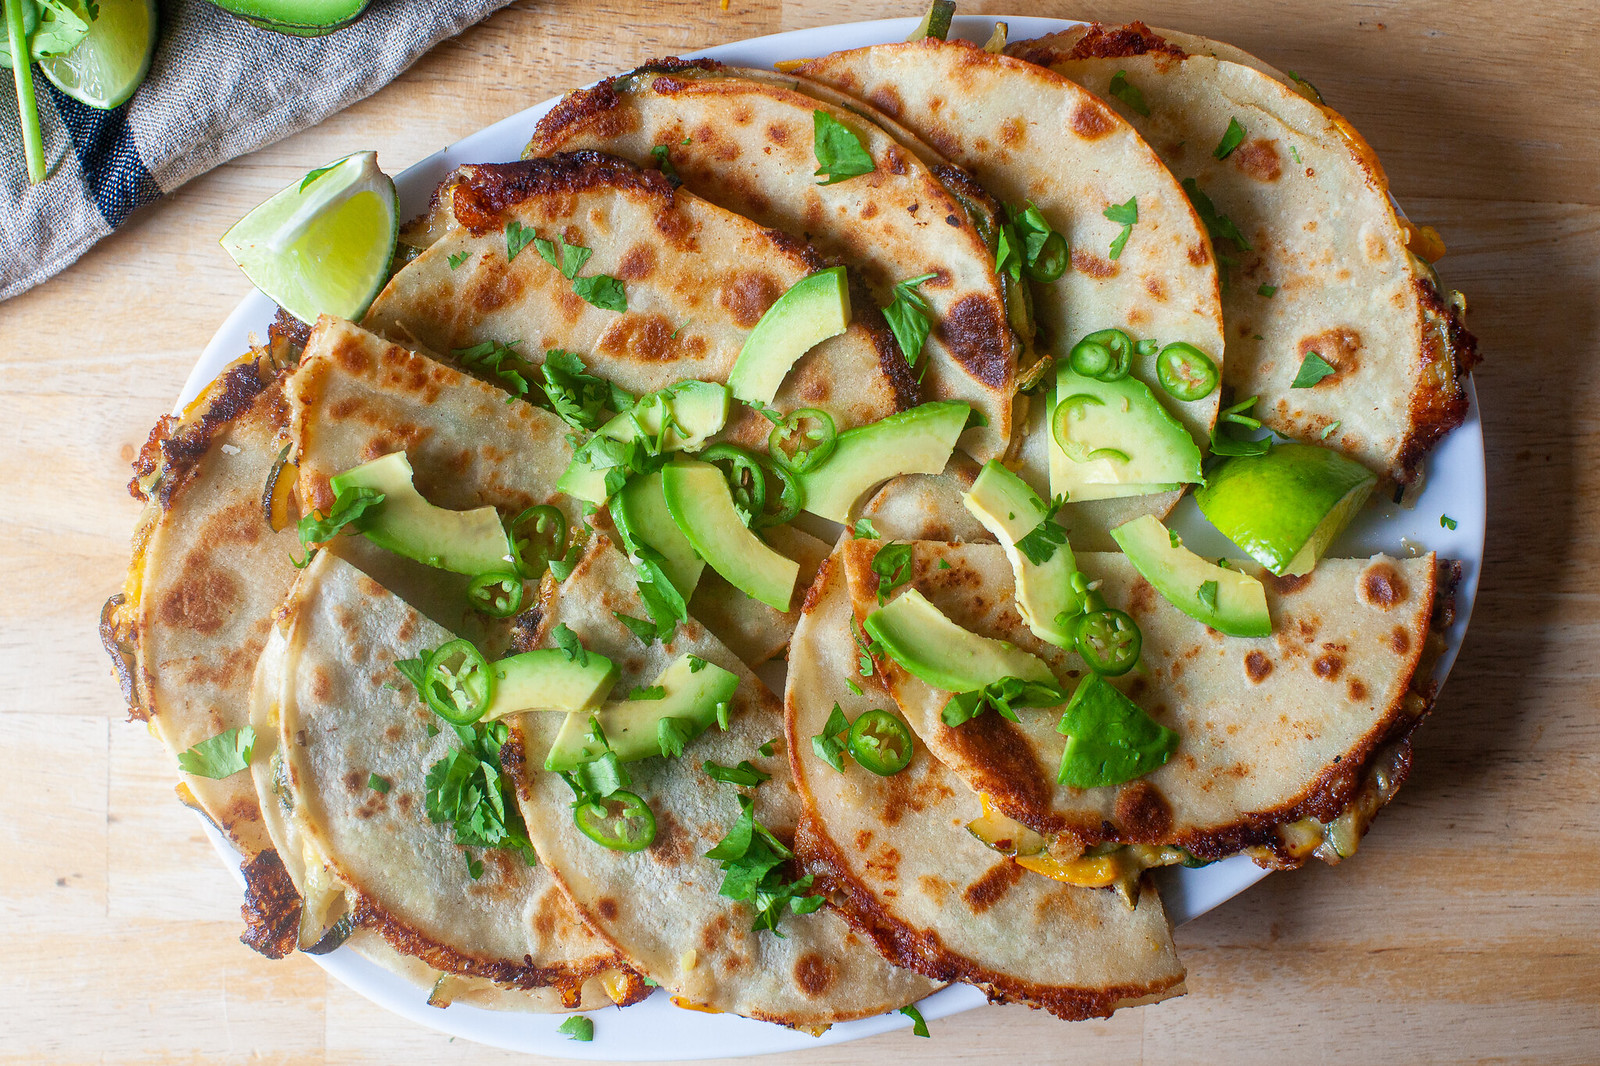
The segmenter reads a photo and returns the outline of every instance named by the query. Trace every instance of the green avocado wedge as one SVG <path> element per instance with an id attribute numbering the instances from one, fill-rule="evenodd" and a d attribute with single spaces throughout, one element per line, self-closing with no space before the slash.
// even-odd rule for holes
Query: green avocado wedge
<path id="1" fill-rule="evenodd" d="M 1194 494 L 1201 512 L 1216 528 L 1271 572 L 1279 576 L 1307 574 L 1369 496 L 1377 478 L 1368 468 L 1329 449 L 1307 444 L 1286 443 L 1273 446 L 1264 455 L 1231 457 L 1211 474 L 1208 484 Z"/>
<path id="2" fill-rule="evenodd" d="M 359 528 L 367 539 L 392 552 L 436 568 L 471 576 L 512 571 L 510 540 L 497 510 L 487 506 L 468 511 L 455 511 L 433 505 L 413 485 L 413 472 L 404 451 L 392 453 L 331 477 L 330 486 L 336 494 L 350 488 L 367 488 L 384 494 L 384 500 L 362 517 Z"/>
<path id="3" fill-rule="evenodd" d="M 805 510 L 836 522 L 847 523 L 856 504 L 870 489 L 886 480 L 908 473 L 941 473 L 969 419 L 971 408 L 962 402 L 930 402 L 839 434 L 833 454 L 823 463 L 800 474 Z"/>
<path id="4" fill-rule="evenodd" d="M 1054 683 L 1056 679 L 1044 661 L 1006 641 L 976 635 L 953 622 L 914 588 L 867 616 L 863 626 L 870 637 L 902 668 L 936 688 L 955 693 L 972 692 L 1005 678 Z"/>
<path id="5" fill-rule="evenodd" d="M 303 37 L 322 36 L 351 24 L 364 13 L 372 0 L 208 0 L 215 6 L 239 17 L 256 27 L 288 35 Z"/>
<path id="6" fill-rule="evenodd" d="M 708 437 L 722 429 L 729 414 L 729 390 L 725 385 L 689 379 L 639 398 L 633 408 L 608 420 L 580 447 L 557 482 L 558 489 L 577 498 L 596 504 L 604 502 L 615 488 L 619 487 L 627 471 L 615 465 L 615 444 L 627 445 L 642 438 L 653 454 L 669 451 L 698 449 Z"/>
<path id="7" fill-rule="evenodd" d="M 755 599 L 785 613 L 789 608 L 799 571 L 799 564 L 775 551 L 744 525 L 734 505 L 731 491 L 720 470 L 711 464 L 678 458 L 662 469 L 662 490 L 668 512 L 696 554 L 726 580 Z"/>
<path id="8" fill-rule="evenodd" d="M 1202 482 L 1201 454 L 1188 430 L 1164 407 L 1147 385 L 1131 376 L 1108 382 L 1078 374 L 1061 364 L 1050 409 L 1049 469 L 1051 493 L 1077 502 L 1171 491 L 1182 484 Z"/>
<path id="9" fill-rule="evenodd" d="M 1262 582 L 1247 574 L 1208 562 L 1188 549 L 1154 516 L 1148 514 L 1111 530 L 1111 535 L 1135 568 L 1173 607 L 1226 635 L 1244 637 L 1263 637 L 1271 634 L 1271 620 Z"/>
<path id="10" fill-rule="evenodd" d="M 1075 645 L 1074 622 L 1084 609 L 1083 599 L 1070 583 L 1077 565 L 1064 528 L 1050 519 L 1046 505 L 1020 477 L 1005 467 L 999 460 L 990 460 L 963 498 L 964 505 L 1000 542 L 1010 561 L 1016 581 L 1018 609 L 1032 632 L 1041 639 L 1070 650 Z"/>
<path id="11" fill-rule="evenodd" d="M 618 676 L 618 668 L 604 656 L 589 651 L 580 661 L 560 649 L 537 649 L 505 657 L 490 664 L 494 677 L 493 694 L 481 720 L 488 721 L 513 713 L 531 710 L 577 713 L 593 711 L 610 691 Z"/>
<path id="12" fill-rule="evenodd" d="M 770 404 L 793 364 L 814 346 L 847 330 L 852 318 L 845 267 L 836 266 L 811 274 L 792 285 L 763 315 L 743 345 L 728 380 L 729 390 L 742 401 Z"/>
<path id="13" fill-rule="evenodd" d="M 660 553 L 667 578 L 686 601 L 691 598 L 706 565 L 673 519 L 665 501 L 660 471 L 633 477 L 610 501 L 611 516 L 631 554 L 637 545 L 645 545 Z"/>
<path id="14" fill-rule="evenodd" d="M 623 763 L 679 752 L 682 746 L 718 721 L 718 706 L 728 704 L 739 684 L 738 675 L 690 654 L 673 661 L 656 679 L 651 688 L 662 690 L 659 699 L 630 699 L 606 704 L 596 712 L 571 712 L 564 721 L 545 761 L 546 770 L 569 771 L 604 754 L 607 745 Z M 605 741 L 595 734 L 592 719 L 599 723 Z"/>

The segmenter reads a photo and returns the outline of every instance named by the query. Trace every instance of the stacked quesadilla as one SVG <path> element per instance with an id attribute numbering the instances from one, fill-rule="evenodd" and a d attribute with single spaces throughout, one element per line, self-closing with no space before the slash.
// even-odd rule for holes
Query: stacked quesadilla
<path id="1" fill-rule="evenodd" d="M 401 235 L 392 275 L 361 320 L 284 321 L 179 415 L 161 419 L 137 462 L 133 491 L 146 502 L 125 589 L 108 603 L 101 627 L 133 709 L 180 764 L 179 792 L 241 851 L 247 883 L 244 941 L 270 957 L 351 949 L 426 989 L 429 1002 L 548 1013 L 634 1003 L 658 985 L 680 1007 L 756 1018 L 808 1031 L 909 1006 L 949 982 L 1076 1020 L 1181 994 L 1185 975 L 1152 869 L 1244 856 L 1275 870 L 1347 858 L 1410 771 L 1412 734 L 1429 712 L 1457 568 L 1425 550 L 1340 559 L 1338 534 L 1374 493 L 1417 483 L 1426 451 L 1463 418 L 1475 345 L 1433 268 L 1438 236 L 1397 214 L 1369 146 L 1303 82 L 1224 44 L 1142 26 L 1090 26 L 1029 43 L 947 41 L 933 17 L 915 39 L 814 58 L 779 73 L 665 59 L 571 94 L 537 124 L 522 160 L 459 166 Z M 1228 558 L 1197 555 L 1165 521 L 1186 498 L 1240 550 Z"/>

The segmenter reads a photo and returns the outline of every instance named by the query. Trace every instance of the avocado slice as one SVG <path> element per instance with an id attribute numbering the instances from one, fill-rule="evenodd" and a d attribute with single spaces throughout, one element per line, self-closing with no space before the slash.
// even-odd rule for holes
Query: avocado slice
<path id="1" fill-rule="evenodd" d="M 1124 497 L 1170 491 L 1185 483 L 1202 482 L 1200 450 L 1184 426 L 1165 409 L 1146 384 L 1130 376 L 1109 382 L 1076 374 L 1063 363 L 1058 368 L 1057 386 L 1048 407 L 1050 491 L 1074 501 Z"/>
<path id="2" fill-rule="evenodd" d="M 771 403 L 792 365 L 812 347 L 845 331 L 852 318 L 845 267 L 837 266 L 811 274 L 792 285 L 763 315 L 743 345 L 727 382 L 734 396 L 747 402 Z"/>
<path id="3" fill-rule="evenodd" d="M 1271 621 L 1262 583 L 1250 575 L 1211 563 L 1189 550 L 1154 516 L 1146 515 L 1112 529 L 1111 534 L 1137 571 L 1174 607 L 1226 635 L 1246 637 L 1261 637 L 1271 635 Z"/>
<path id="4" fill-rule="evenodd" d="M 665 754 L 660 746 L 661 723 L 667 719 L 675 719 L 678 733 L 687 740 L 697 736 L 718 720 L 718 706 L 728 704 L 739 684 L 738 675 L 693 655 L 685 655 L 672 662 L 656 679 L 653 686 L 665 690 L 662 698 L 651 700 L 633 699 L 605 704 L 599 711 L 568 713 L 545 761 L 546 770 L 568 771 L 605 753 L 598 736 L 592 736 L 591 717 L 599 722 L 611 751 L 624 763 Z"/>
<path id="5" fill-rule="evenodd" d="M 665 501 L 660 471 L 632 478 L 610 501 L 610 514 L 631 554 L 636 554 L 636 546 L 642 544 L 655 549 L 662 557 L 665 574 L 686 602 L 691 597 L 703 571 L 705 564 L 673 519 Z"/>
<path id="6" fill-rule="evenodd" d="M 708 437 L 722 429 L 727 419 L 729 408 L 729 391 L 725 385 L 689 379 L 639 398 L 632 410 L 615 416 L 597 430 L 595 437 L 627 443 L 643 436 L 660 452 L 698 449 Z M 611 466 L 595 463 L 593 439 L 580 447 L 566 470 L 557 481 L 557 488 L 570 495 L 597 504 L 605 501 L 609 494 L 606 484 L 606 472 Z"/>
<path id="7" fill-rule="evenodd" d="M 256 27 L 298 37 L 324 36 L 353 22 L 369 7 L 370 0 L 209 0 L 216 6 L 243 19 Z"/>
<path id="8" fill-rule="evenodd" d="M 943 470 L 970 415 L 970 407 L 960 402 L 930 402 L 839 434 L 834 452 L 824 463 L 801 474 L 799 479 L 804 492 L 804 507 L 810 513 L 845 524 L 859 499 L 877 484 L 907 473 L 938 473 Z"/>
<path id="9" fill-rule="evenodd" d="M 778 553 L 745 526 L 734 506 L 731 491 L 720 470 L 711 464 L 677 458 L 662 469 L 662 488 L 666 506 L 679 529 L 698 555 L 731 584 L 778 611 L 788 611 L 800 564 Z"/>
<path id="10" fill-rule="evenodd" d="M 999 460 L 991 460 L 983 469 L 970 490 L 962 496 L 966 507 L 1001 542 L 1014 572 L 1020 613 L 1035 635 L 1062 648 L 1072 648 L 1076 642 L 1069 622 L 1083 612 L 1083 599 L 1070 583 L 1076 567 L 1074 554 L 1066 538 L 1066 531 L 1047 518 L 1047 507 L 1020 477 L 1005 467 Z M 1033 557 L 1017 546 L 1048 521 L 1055 527 L 1056 539 L 1034 538 L 1023 545 L 1033 552 Z M 1032 559 L 1049 551 L 1047 560 L 1036 563 Z"/>
<path id="11" fill-rule="evenodd" d="M 1055 677 L 1043 660 L 1005 641 L 977 635 L 953 623 L 917 589 L 912 589 L 867 616 L 863 625 L 871 639 L 908 672 L 936 688 L 955 693 L 974 691 L 1008 677 L 1055 683 Z"/>
<path id="12" fill-rule="evenodd" d="M 492 697 L 483 715 L 484 722 L 520 711 L 539 710 L 582 713 L 593 711 L 609 692 L 618 675 L 617 667 L 604 656 L 591 652 L 581 659 L 572 658 L 562 649 L 540 649 L 508 656 L 490 664 L 495 680 Z"/>
<path id="13" fill-rule="evenodd" d="M 390 551 L 440 569 L 471 576 L 512 571 L 512 555 L 507 531 L 495 507 L 487 506 L 468 511 L 455 511 L 431 505 L 413 486 L 413 471 L 404 451 L 397 451 L 331 477 L 330 486 L 336 494 L 348 488 L 362 487 L 384 493 L 384 501 L 364 514 L 358 527 L 369 540 Z"/>

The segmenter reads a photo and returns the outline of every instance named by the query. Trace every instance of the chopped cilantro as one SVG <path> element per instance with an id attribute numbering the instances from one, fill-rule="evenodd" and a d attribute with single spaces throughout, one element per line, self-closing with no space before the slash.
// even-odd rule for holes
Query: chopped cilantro
<path id="1" fill-rule="evenodd" d="M 845 738 L 850 725 L 849 720 L 845 717 L 839 704 L 835 704 L 825 724 L 823 732 L 811 738 L 813 752 L 838 772 L 843 772 L 843 754 L 847 746 Z"/>
<path id="2" fill-rule="evenodd" d="M 664 717 L 657 720 L 657 739 L 662 755 L 666 757 L 676 757 L 682 754 L 688 741 L 692 739 L 690 724 L 682 719 L 674 717 Z"/>
<path id="3" fill-rule="evenodd" d="M 854 680 L 848 679 L 846 681 L 846 685 L 849 691 L 856 695 L 863 695 L 864 693 L 863 689 Z"/>
<path id="4" fill-rule="evenodd" d="M 974 691 L 952 695 L 941 711 L 941 721 L 948 727 L 958 726 L 992 707 L 1003 717 L 1012 721 L 1019 721 L 1015 708 L 1056 706 L 1067 699 L 1067 692 L 1055 683 L 1029 681 L 1014 677 L 1005 677 Z"/>
<path id="5" fill-rule="evenodd" d="M 856 133 L 825 110 L 815 109 L 814 114 L 814 153 L 818 166 L 814 176 L 828 175 L 819 185 L 831 185 L 875 170 L 873 159 Z"/>
<path id="6" fill-rule="evenodd" d="M 551 635 L 558 648 L 564 652 L 568 661 L 576 661 L 582 666 L 588 666 L 588 652 L 577 635 L 566 623 L 559 623 L 552 631 Z"/>
<path id="7" fill-rule="evenodd" d="M 578 1042 L 591 1042 L 594 1037 L 594 1023 L 590 1018 L 580 1015 L 573 1015 L 564 1021 L 558 1028 L 559 1032 Z"/>
<path id="8" fill-rule="evenodd" d="M 541 258 L 559 270 L 566 279 L 572 280 L 592 255 L 592 250 L 583 246 L 565 244 L 564 237 L 558 234 L 553 242 L 549 240 L 535 237 L 533 242 Z"/>
<path id="9" fill-rule="evenodd" d="M 852 533 L 853 539 L 879 539 L 879 535 L 869 517 L 861 517 L 856 522 Z"/>
<path id="10" fill-rule="evenodd" d="M 1199 587 L 1197 593 L 1197 598 L 1200 604 L 1212 612 L 1217 611 L 1217 606 L 1219 586 L 1218 581 L 1210 580 L 1202 583 Z"/>
<path id="11" fill-rule="evenodd" d="M 361 528 L 359 521 L 367 511 L 383 502 L 386 495 L 370 487 L 349 486 L 338 492 L 329 513 L 325 515 L 315 511 L 301 518 L 298 527 L 299 539 L 303 545 L 326 542 L 332 539 L 348 526 L 354 524 L 357 532 Z"/>
<path id="12" fill-rule="evenodd" d="M 590 304 L 603 309 L 624 313 L 627 309 L 626 296 L 622 281 L 606 274 L 573 279 L 573 289 L 575 293 Z"/>
<path id="13" fill-rule="evenodd" d="M 1441 514 L 1440 519 L 1440 523 L 1441 527 L 1451 530 L 1457 529 L 1458 525 L 1457 520 L 1450 516 Z"/>
<path id="14" fill-rule="evenodd" d="M 553 242 L 542 238 L 532 238 L 540 257 L 556 268 L 572 283 L 573 291 L 592 305 L 614 311 L 626 311 L 627 305 L 622 283 L 616 278 L 603 274 L 580 278 L 576 276 L 592 255 L 592 249 L 577 245 L 568 245 L 559 234 Z"/>
<path id="15" fill-rule="evenodd" d="M 663 144 L 652 147 L 651 154 L 656 161 L 658 168 L 669 180 L 674 186 L 681 185 L 682 180 L 669 157 L 669 147 Z"/>
<path id="16" fill-rule="evenodd" d="M 1127 81 L 1126 70 L 1118 70 L 1111 78 L 1109 86 L 1110 94 L 1123 102 L 1136 113 L 1142 116 L 1148 116 L 1150 111 L 1141 90 Z"/>
<path id="17" fill-rule="evenodd" d="M 1115 261 L 1119 259 L 1131 234 L 1133 227 L 1138 221 L 1137 197 L 1131 197 L 1126 203 L 1109 207 L 1102 212 L 1105 218 L 1124 227 L 1111 243 L 1110 258 Z"/>
<path id="18" fill-rule="evenodd" d="M 470 854 L 464 853 L 466 857 L 468 872 L 471 879 L 475 881 L 480 879 L 483 873 L 483 864 L 481 860 L 472 857 Z"/>
<path id="19" fill-rule="evenodd" d="M 391 783 L 386 779 L 374 773 L 369 773 L 368 784 L 368 788 L 381 794 L 387 794 L 391 789 Z"/>
<path id="20" fill-rule="evenodd" d="M 501 770 L 500 752 L 510 733 L 503 720 L 455 728 L 463 746 L 453 749 L 429 768 L 425 777 L 424 805 L 431 822 L 453 825 L 455 844 L 474 847 L 501 847 L 519 852 L 530 867 L 536 860 L 509 783 Z"/>
<path id="21" fill-rule="evenodd" d="M 915 287 L 938 276 L 932 272 L 897 283 L 894 288 L 894 300 L 882 311 L 908 364 L 914 365 L 919 357 L 932 325 L 931 309 Z"/>
<path id="22" fill-rule="evenodd" d="M 1185 178 L 1181 183 L 1193 206 L 1214 242 L 1221 240 L 1230 241 L 1241 251 L 1249 251 L 1251 246 L 1237 226 L 1228 216 L 1218 213 L 1213 202 L 1200 188 L 1195 178 Z M 1224 257 L 1219 252 L 1219 260 Z"/>
<path id="23" fill-rule="evenodd" d="M 1036 566 L 1045 564 L 1053 557 L 1059 547 L 1067 543 L 1067 530 L 1053 520 L 1066 501 L 1064 496 L 1056 496 L 1048 508 L 1044 518 L 1039 525 L 1017 541 L 1016 548 Z"/>
<path id="24" fill-rule="evenodd" d="M 900 1008 L 898 1012 L 912 1020 L 912 1032 L 916 1037 L 930 1038 L 931 1034 L 923 1017 L 915 1005 L 907 1005 Z"/>
<path id="25" fill-rule="evenodd" d="M 1220 410 L 1211 434 L 1211 451 L 1213 456 L 1252 456 L 1265 454 L 1272 446 L 1269 439 L 1256 440 L 1245 435 L 1245 431 L 1255 431 L 1261 429 L 1261 422 L 1247 413 L 1257 401 L 1258 397 L 1252 396 Z"/>
<path id="26" fill-rule="evenodd" d="M 623 624 L 642 642 L 648 645 L 657 639 L 657 628 L 654 622 L 632 617 L 621 612 L 613 611 L 614 617 Z"/>
<path id="27" fill-rule="evenodd" d="M 1299 389 L 1313 387 L 1325 378 L 1335 373 L 1335 368 L 1314 351 L 1309 351 L 1304 358 L 1290 388 Z"/>
<path id="28" fill-rule="evenodd" d="M 1239 122 L 1236 117 L 1231 117 L 1227 128 L 1213 152 L 1214 159 L 1224 160 L 1242 143 L 1246 135 L 1246 129 Z"/>
<path id="29" fill-rule="evenodd" d="M 411 683 L 417 694 L 421 696 L 426 668 L 426 655 L 421 655 L 412 659 L 395 660 L 394 665 L 397 671 Z"/>
<path id="30" fill-rule="evenodd" d="M 878 576 L 878 600 L 880 605 L 886 604 L 893 591 L 911 580 L 913 565 L 913 549 L 910 544 L 898 543 L 886 545 L 877 552 L 871 565 L 871 571 Z"/>
<path id="31" fill-rule="evenodd" d="M 463 264 L 470 256 L 470 251 L 464 251 L 454 254 L 447 256 L 450 269 L 453 271 Z"/>
<path id="32" fill-rule="evenodd" d="M 702 770 L 715 781 L 747 787 L 754 787 L 770 779 L 771 775 L 756 768 L 747 760 L 743 760 L 735 767 L 728 767 L 706 759 L 702 765 Z"/>
<path id="33" fill-rule="evenodd" d="M 652 701 L 664 699 L 666 695 L 665 686 L 655 685 L 642 687 L 636 686 L 630 690 L 625 699 L 632 701 Z"/>
<path id="34" fill-rule="evenodd" d="M 947 570 L 952 568 L 948 560 L 941 558 L 938 562 L 937 569 L 943 570 Z"/>
<path id="35" fill-rule="evenodd" d="M 771 757 L 775 751 L 775 746 L 781 742 L 782 737 L 775 737 L 760 745 L 757 750 L 759 755 L 763 757 Z"/>
<path id="36" fill-rule="evenodd" d="M 766 929 L 781 937 L 778 925 L 785 911 L 801 914 L 812 913 L 824 904 L 826 898 L 819 894 L 805 895 L 814 880 L 809 874 L 795 880 L 785 877 L 784 866 L 793 853 L 754 817 L 752 799 L 742 794 L 738 797 L 741 814 L 719 844 L 706 853 L 706 857 L 717 861 L 724 875 L 719 894 L 737 901 L 748 901 L 757 914 L 751 931 Z"/>
<path id="37" fill-rule="evenodd" d="M 1341 420 L 1335 420 L 1322 430 L 1319 436 L 1319 440 L 1325 440 L 1335 432 L 1341 424 Z"/>
<path id="38" fill-rule="evenodd" d="M 514 260 L 527 245 L 537 239 L 535 231 L 532 227 L 524 227 L 519 220 L 512 219 L 505 228 L 508 262 Z"/>
<path id="39" fill-rule="evenodd" d="M 1277 291 L 1277 287 L 1269 284 L 1263 284 L 1257 289 L 1258 295 L 1269 298 L 1273 297 Z"/>
<path id="40" fill-rule="evenodd" d="M 256 736 L 252 727 L 246 726 L 221 732 L 196 744 L 178 755 L 179 769 L 190 775 L 214 779 L 223 779 L 248 767 Z"/>
<path id="41" fill-rule="evenodd" d="M 467 370 L 490 376 L 513 396 L 507 399 L 527 396 L 529 392 L 528 378 L 535 370 L 515 349 L 519 341 L 504 343 L 491 339 L 467 348 L 452 349 L 451 354 Z"/>

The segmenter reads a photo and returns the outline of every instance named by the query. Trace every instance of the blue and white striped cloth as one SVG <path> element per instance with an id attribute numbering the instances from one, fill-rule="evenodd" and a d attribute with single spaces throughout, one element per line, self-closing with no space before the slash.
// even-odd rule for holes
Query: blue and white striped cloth
<path id="1" fill-rule="evenodd" d="M 112 111 L 95 110 L 61 94 L 35 69 L 36 92 L 50 177 L 37 187 L 28 185 L 17 107 L 9 71 L 0 71 L 0 301 L 16 295 L 62 270 L 141 207 L 205 171 L 311 125 L 382 87 L 440 40 L 456 34 L 511 0 L 376 0 L 359 22 L 322 38 L 301 39 L 260 30 L 200 0 L 162 0 L 159 44 L 147 79 L 128 103 Z"/>

